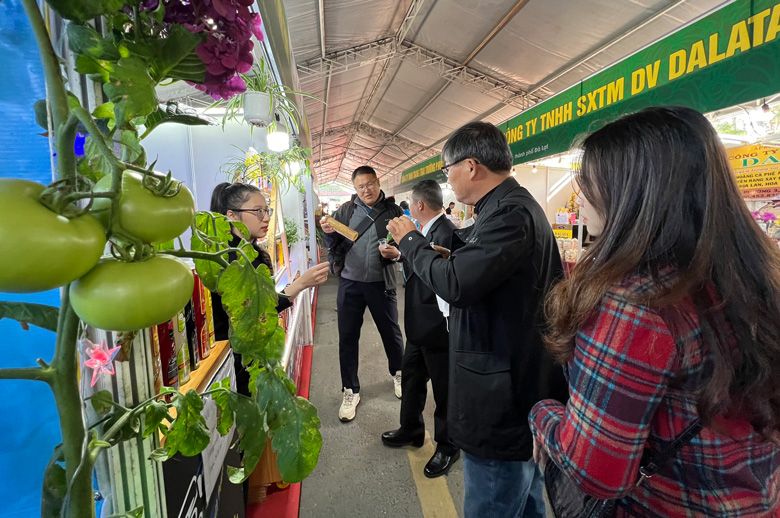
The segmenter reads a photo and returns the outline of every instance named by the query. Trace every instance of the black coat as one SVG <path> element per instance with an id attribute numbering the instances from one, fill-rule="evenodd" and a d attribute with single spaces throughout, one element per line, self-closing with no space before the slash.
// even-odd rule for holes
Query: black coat
<path id="1" fill-rule="evenodd" d="M 413 266 L 414 273 L 450 304 L 450 385 L 448 411 L 449 434 L 458 447 L 473 455 L 502 460 L 528 460 L 532 455 L 532 440 L 527 419 L 529 411 L 537 401 L 550 397 L 565 401 L 568 395 L 568 388 L 560 366 L 556 366 L 544 347 L 542 337 L 545 330 L 543 307 L 544 298 L 552 285 L 563 277 L 561 261 L 553 233 L 542 209 L 532 196 L 511 177 L 477 203 L 479 216 L 472 227 L 455 231 L 450 260 L 442 259 L 419 233 L 411 233 L 402 240 L 399 248 Z"/>
<path id="2" fill-rule="evenodd" d="M 408 341 L 422 347 L 437 348 L 448 348 L 448 334 L 446 321 L 438 306 L 435 293 L 414 273 L 410 263 L 404 259 L 404 272 L 406 277 L 404 330 Z M 456 228 L 454 224 L 443 215 L 432 224 L 427 237 L 428 242 L 450 249 L 452 245 L 453 232 Z"/>

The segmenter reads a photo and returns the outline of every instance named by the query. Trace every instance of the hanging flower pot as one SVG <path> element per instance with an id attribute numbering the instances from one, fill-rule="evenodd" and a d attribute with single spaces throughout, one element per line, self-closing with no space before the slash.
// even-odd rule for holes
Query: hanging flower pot
<path id="1" fill-rule="evenodd" d="M 261 92 L 249 91 L 243 94 L 243 101 L 244 119 L 251 125 L 261 127 L 265 127 L 273 121 L 273 97 L 267 92 Z"/>

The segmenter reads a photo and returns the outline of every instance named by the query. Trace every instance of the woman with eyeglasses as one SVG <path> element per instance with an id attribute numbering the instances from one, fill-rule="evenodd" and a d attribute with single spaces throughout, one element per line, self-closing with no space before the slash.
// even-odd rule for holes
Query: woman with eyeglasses
<path id="1" fill-rule="evenodd" d="M 261 264 L 266 264 L 273 275 L 273 267 L 270 255 L 256 245 L 256 240 L 266 237 L 273 210 L 269 208 L 264 194 L 259 188 L 251 184 L 237 183 L 222 183 L 216 186 L 212 194 L 210 210 L 227 216 L 230 220 L 240 222 L 247 226 L 251 238 L 250 242 L 259 254 L 252 264 L 256 268 Z M 328 263 L 324 262 L 312 267 L 286 287 L 279 296 L 277 311 L 282 311 L 290 307 L 294 298 L 303 290 L 324 283 L 328 275 Z M 228 340 L 229 318 L 221 303 L 221 295 L 213 293 L 213 304 L 215 335 L 216 340 Z M 234 353 L 238 392 L 248 396 L 249 375 L 243 366 L 240 355 Z M 234 238 L 229 245 L 236 248 L 241 242 L 241 232 L 233 226 Z M 229 261 L 235 260 L 235 254 L 229 254 Z"/>
<path id="2" fill-rule="evenodd" d="M 647 108 L 609 124 L 584 139 L 579 179 L 581 212 L 595 241 L 567 279 L 549 293 L 547 309 L 549 321 L 548 349 L 567 367 L 570 397 L 567 406 L 551 400 L 536 403 L 529 416 L 535 442 L 534 459 L 552 463 L 582 491 L 599 499 L 616 499 L 616 517 L 775 517 L 780 480 L 780 252 L 755 223 L 746 206 L 717 133 L 704 116 L 688 107 Z"/>

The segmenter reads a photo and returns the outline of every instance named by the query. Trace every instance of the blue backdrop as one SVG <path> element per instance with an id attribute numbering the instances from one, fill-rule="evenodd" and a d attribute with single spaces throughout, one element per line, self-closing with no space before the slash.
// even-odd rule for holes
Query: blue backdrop
<path id="1" fill-rule="evenodd" d="M 5 122 L 0 127 L 0 177 L 21 177 L 47 184 L 52 180 L 47 139 L 39 134 L 43 131 L 35 123 L 32 106 L 34 102 L 45 97 L 43 71 L 31 29 L 19 0 L 5 0 L 0 3 L 0 111 Z M 43 472 L 53 449 L 61 440 L 58 417 L 49 388 L 41 382 L 0 380 L 0 494 L 0 517 L 29 518 L 40 515 L 40 497 Z M 33 327 L 24 332 L 17 322 L 0 319 L 0 367 L 34 366 L 38 356 L 50 362 L 54 349 L 54 333 Z M 21 296 L 0 293 L 0 300 L 20 300 L 59 306 L 59 292 L 55 291 Z M 23 222 L 19 221 L 20 231 L 24 231 Z"/>

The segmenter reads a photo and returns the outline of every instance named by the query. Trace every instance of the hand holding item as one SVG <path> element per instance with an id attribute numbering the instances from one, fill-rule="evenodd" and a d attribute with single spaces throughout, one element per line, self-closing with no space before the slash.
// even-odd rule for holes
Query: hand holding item
<path id="1" fill-rule="evenodd" d="M 379 251 L 383 258 L 395 260 L 400 259 L 401 253 L 397 248 L 393 246 L 389 246 L 385 243 L 384 248 L 380 242 L 379 248 L 378 246 Z"/>
<path id="2" fill-rule="evenodd" d="M 324 216 L 320 221 L 323 232 L 327 233 L 331 233 L 335 232 L 335 230 L 328 222 L 329 218 L 328 216 Z"/>
<path id="3" fill-rule="evenodd" d="M 329 216 L 324 218 L 321 222 L 323 230 L 328 233 L 336 232 L 354 242 L 359 236 L 358 232 L 339 222 L 332 217 Z M 326 230 L 326 225 L 330 230 L 331 231 Z"/>
<path id="4" fill-rule="evenodd" d="M 417 230 L 416 226 L 414 224 L 409 218 L 404 216 L 395 218 L 388 223 L 387 228 L 392 235 L 394 240 L 398 243 L 410 233 Z"/>
<path id="5" fill-rule="evenodd" d="M 294 299 L 300 292 L 308 288 L 320 285 L 326 281 L 328 276 L 329 266 L 329 262 L 323 262 L 312 267 L 302 274 L 299 278 L 294 281 L 285 289 L 285 293 L 290 299 Z"/>

